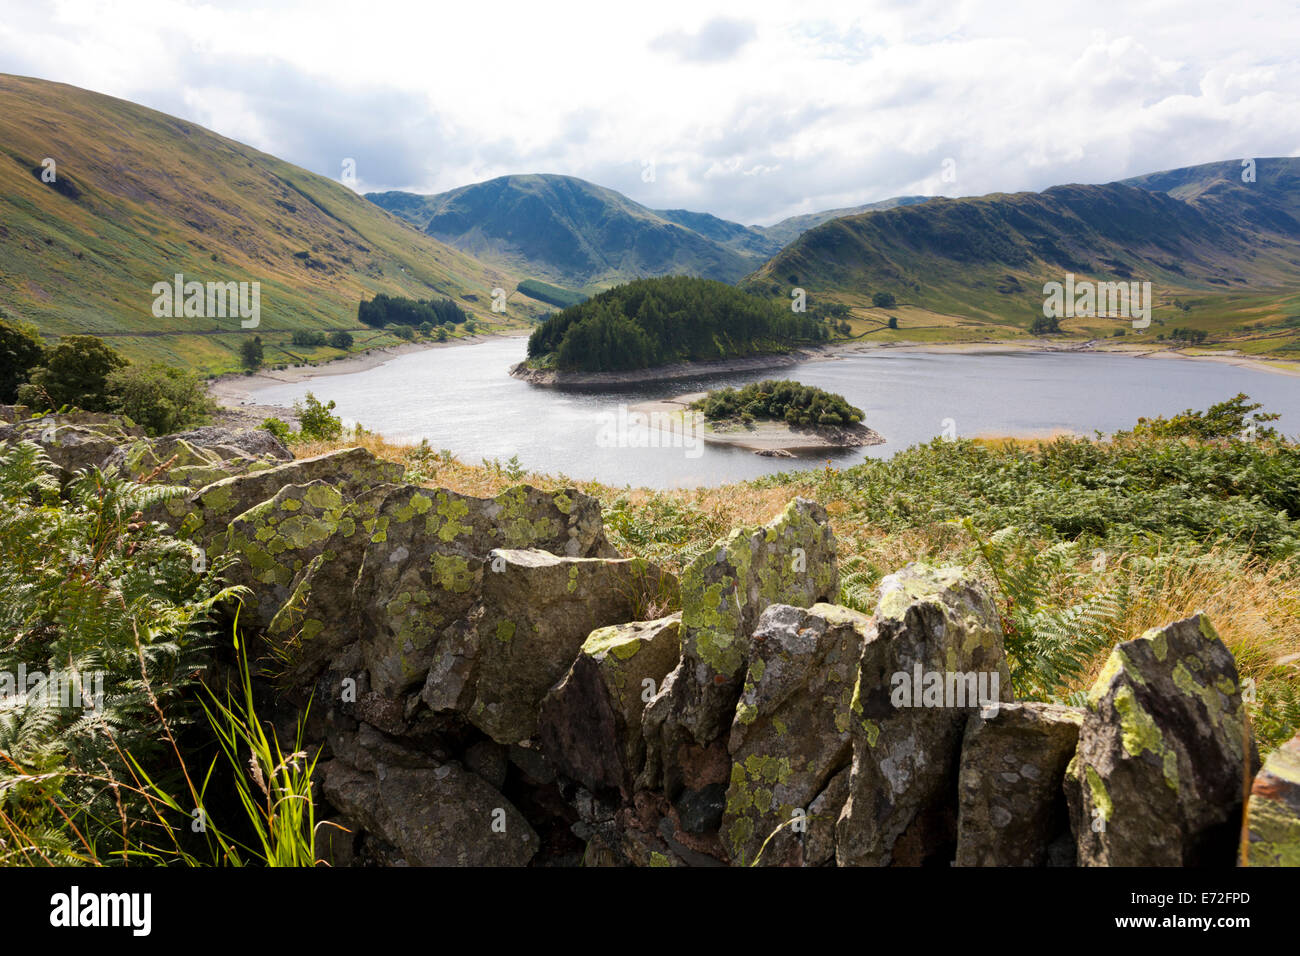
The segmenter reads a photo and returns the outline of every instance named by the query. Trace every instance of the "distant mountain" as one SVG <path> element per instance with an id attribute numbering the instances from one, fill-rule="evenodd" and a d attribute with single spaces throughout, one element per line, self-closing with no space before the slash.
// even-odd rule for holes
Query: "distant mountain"
<path id="1" fill-rule="evenodd" d="M 1000 332 L 1023 332 L 1042 311 L 1044 281 L 1061 280 L 1066 272 L 1097 280 L 1152 281 L 1159 325 L 1197 327 L 1256 351 L 1293 347 L 1300 338 L 1300 318 L 1300 158 L 1257 159 L 1255 182 L 1243 182 L 1241 162 L 1222 162 L 1152 174 L 1106 185 L 1064 185 L 1037 192 L 954 199 L 943 198 L 832 220 L 801 235 L 753 275 L 745 286 L 788 297 L 791 286 L 805 287 L 810 297 L 868 309 L 876 292 L 893 294 L 900 305 L 923 313 L 893 337 L 907 338 L 907 326 L 927 328 L 997 326 Z M 1118 324 L 1075 322 L 1076 330 L 1108 335 Z"/>
<path id="2" fill-rule="evenodd" d="M 786 245 L 805 232 L 823 223 L 833 219 L 862 214 L 866 212 L 891 209 L 898 206 L 909 205 L 925 202 L 932 197 L 920 196 L 903 196 L 888 199 L 859 206 L 827 210 L 790 217 L 770 226 L 754 226 L 748 227 L 773 242 L 779 247 Z"/>
<path id="3" fill-rule="evenodd" d="M 94 333 L 128 354 L 213 369 L 235 365 L 238 347 L 249 334 L 237 320 L 154 316 L 152 286 L 182 273 L 187 280 L 260 283 L 261 323 L 257 331 L 268 345 L 267 362 L 292 361 L 297 353 L 279 351 L 294 329 L 358 328 L 357 307 L 362 297 L 381 292 L 418 298 L 451 297 L 482 322 L 505 322 L 491 308 L 492 288 L 514 289 L 519 275 L 484 264 L 407 226 L 344 186 L 188 122 L 122 100 L 39 79 L 0 75 L 0 309 L 52 333 Z M 514 296 L 508 316 L 520 319 L 546 311 L 540 303 Z"/>
<path id="4" fill-rule="evenodd" d="M 373 203 L 403 218 L 427 234 L 474 256 L 571 289 L 592 291 L 634 278 L 681 274 L 734 282 L 755 269 L 781 246 L 746 227 L 705 214 L 679 210 L 659 212 L 646 207 L 617 192 L 574 177 L 538 174 L 506 176 L 431 196 L 398 191 L 366 194 Z"/>

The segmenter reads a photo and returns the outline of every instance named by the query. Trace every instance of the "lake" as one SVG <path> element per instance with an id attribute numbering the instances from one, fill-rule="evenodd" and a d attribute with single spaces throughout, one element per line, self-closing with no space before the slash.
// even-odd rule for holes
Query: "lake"
<path id="1" fill-rule="evenodd" d="M 509 377 L 506 370 L 525 356 L 526 338 L 514 337 L 408 353 L 373 369 L 257 388 L 250 395 L 255 402 L 288 406 L 311 390 L 321 400 L 334 400 L 346 424 L 358 422 L 394 441 L 428 441 L 435 449 L 446 448 L 468 463 L 517 456 L 527 469 L 614 484 L 666 488 L 718 484 L 786 470 L 824 466 L 828 456 L 811 459 L 764 458 L 740 449 L 717 447 L 628 447 L 649 444 L 649 431 L 622 417 L 627 405 L 725 385 L 738 385 L 767 378 L 788 378 L 841 394 L 866 413 L 865 423 L 884 436 L 887 444 L 829 455 L 836 467 L 847 467 L 870 457 L 883 458 L 939 435 L 1045 435 L 1065 431 L 1088 435 L 1131 427 L 1138 417 L 1201 409 L 1243 391 L 1283 418 L 1277 425 L 1287 436 L 1300 432 L 1300 382 L 1295 377 L 1208 361 L 1146 360 L 1115 354 L 1011 351 L 967 353 L 896 349 L 851 353 L 773 370 L 744 372 L 601 393 L 533 386 Z"/>

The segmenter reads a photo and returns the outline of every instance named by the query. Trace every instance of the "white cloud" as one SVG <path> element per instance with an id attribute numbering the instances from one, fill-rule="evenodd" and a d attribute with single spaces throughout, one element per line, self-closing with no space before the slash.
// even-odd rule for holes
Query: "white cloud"
<path id="1" fill-rule="evenodd" d="M 356 157 L 359 187 L 438 190 L 513 172 L 558 172 L 591 179 L 656 208 L 693 208 L 747 223 L 922 191 L 959 195 L 1041 188 L 1063 181 L 1103 182 L 1153 170 L 1233 157 L 1300 154 L 1300 70 L 1294 57 L 1291 4 L 1276 0 L 1228 8 L 1219 2 L 1162 0 L 1140 5 L 1099 0 L 1052 5 L 996 2 L 804 2 L 797 6 L 668 0 L 648 5 L 569 3 L 561 5 L 392 3 L 374 7 L 348 0 L 224 3 L 147 0 L 56 0 L 48 6 L 0 0 L 0 71 L 35 75 L 109 93 L 185 117 L 325 175 L 337 176 L 343 157 Z M 955 160 L 957 181 L 940 180 L 943 160 Z M 655 160 L 654 182 L 642 180 L 643 161 Z"/>

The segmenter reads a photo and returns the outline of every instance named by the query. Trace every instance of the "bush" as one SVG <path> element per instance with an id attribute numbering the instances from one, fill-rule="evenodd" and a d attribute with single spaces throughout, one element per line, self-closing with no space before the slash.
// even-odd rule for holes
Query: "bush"
<path id="1" fill-rule="evenodd" d="M 894 308 L 897 304 L 895 296 L 891 293 L 882 291 L 873 294 L 872 300 L 875 307 L 880 308 Z"/>
<path id="2" fill-rule="evenodd" d="M 325 346 L 327 339 L 325 333 L 321 331 L 309 330 L 297 330 L 292 333 L 291 341 L 294 346 L 305 347 L 314 347 Z"/>
<path id="3" fill-rule="evenodd" d="M 888 328 L 890 329 L 897 330 L 899 327 L 899 321 L 897 316 L 890 316 L 888 320 Z"/>
<path id="4" fill-rule="evenodd" d="M 312 393 L 308 392 L 303 403 L 295 403 L 294 409 L 299 419 L 300 429 L 298 436 L 304 440 L 319 440 L 323 441 L 334 440 L 342 436 L 343 428 L 341 419 L 331 414 L 336 404 L 333 400 L 323 405 Z"/>
<path id="5" fill-rule="evenodd" d="M 1058 334 L 1061 330 L 1058 317 L 1050 316 L 1037 316 L 1031 324 L 1030 329 L 1030 334 L 1035 335 Z"/>
<path id="6" fill-rule="evenodd" d="M 28 381 L 31 371 L 42 364 L 45 353 L 44 344 L 35 326 L 7 318 L 0 310 L 0 403 L 11 403 L 16 400 L 18 387 Z"/>
<path id="7" fill-rule="evenodd" d="M 251 372 L 260 368 L 264 360 L 264 348 L 260 336 L 256 336 L 252 339 L 244 341 L 240 347 L 241 364 L 247 371 Z"/>
<path id="8" fill-rule="evenodd" d="M 346 331 L 339 330 L 331 333 L 328 338 L 328 346 L 345 351 L 351 348 L 354 342 L 353 336 Z"/>
<path id="9" fill-rule="evenodd" d="M 86 411 L 99 412 L 112 412 L 112 401 L 108 391 L 108 376 L 129 364 L 125 358 L 97 337 L 85 335 L 63 337 L 57 345 L 46 351 L 43 365 L 32 370 L 29 383 L 18 388 L 19 401 L 35 408 L 57 409 L 66 406 L 74 406 Z"/>
<path id="10" fill-rule="evenodd" d="M 270 417 L 265 419 L 258 427 L 268 431 L 282 442 L 287 444 L 293 440 L 294 436 L 289 425 L 282 420 L 276 417 Z"/>
<path id="11" fill-rule="evenodd" d="M 387 326 L 387 330 L 397 337 L 409 342 L 414 340 L 416 334 L 415 329 L 410 326 L 400 325 Z"/>
<path id="12" fill-rule="evenodd" d="M 195 373 L 157 363 L 144 366 L 129 366 L 117 370 L 108 375 L 107 384 L 113 410 L 128 416 L 152 435 L 162 435 L 180 431 L 206 423 L 215 410 L 215 404 L 208 396 L 202 382 Z"/>

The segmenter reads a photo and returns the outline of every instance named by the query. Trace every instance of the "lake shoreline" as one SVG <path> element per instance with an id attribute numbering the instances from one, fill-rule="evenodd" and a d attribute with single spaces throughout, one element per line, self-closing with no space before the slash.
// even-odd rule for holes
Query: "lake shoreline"
<path id="1" fill-rule="evenodd" d="M 1300 375 L 1300 362 L 1245 355 L 1234 350 L 1188 353 L 1175 348 L 1158 349 L 1114 344 L 1100 340 L 1057 342 L 1046 339 L 966 343 L 931 343 L 912 341 L 885 343 L 845 342 L 805 348 L 798 352 L 725 360 L 720 363 L 691 363 L 691 370 L 680 378 L 768 368 L 778 369 L 809 361 L 834 361 L 851 355 L 893 351 L 938 354 L 965 354 L 1023 352 L 1103 354 L 1152 360 L 1206 361 L 1294 377 Z M 255 402 L 253 395 L 263 387 L 308 381 L 370 370 L 402 356 L 427 349 L 460 347 L 496 339 L 524 337 L 524 332 L 478 335 L 468 339 L 445 342 L 407 343 L 397 347 L 381 348 L 328 363 L 276 370 L 262 370 L 251 375 L 232 373 L 218 377 L 208 384 L 208 393 L 217 404 L 222 422 L 234 426 L 253 427 L 267 417 L 292 417 L 291 407 Z M 611 390 L 619 385 L 673 380 L 679 376 L 665 378 L 650 370 L 638 370 L 638 378 L 618 377 L 618 373 L 601 373 L 613 376 Z M 588 385 L 597 391 L 602 385 Z"/>

